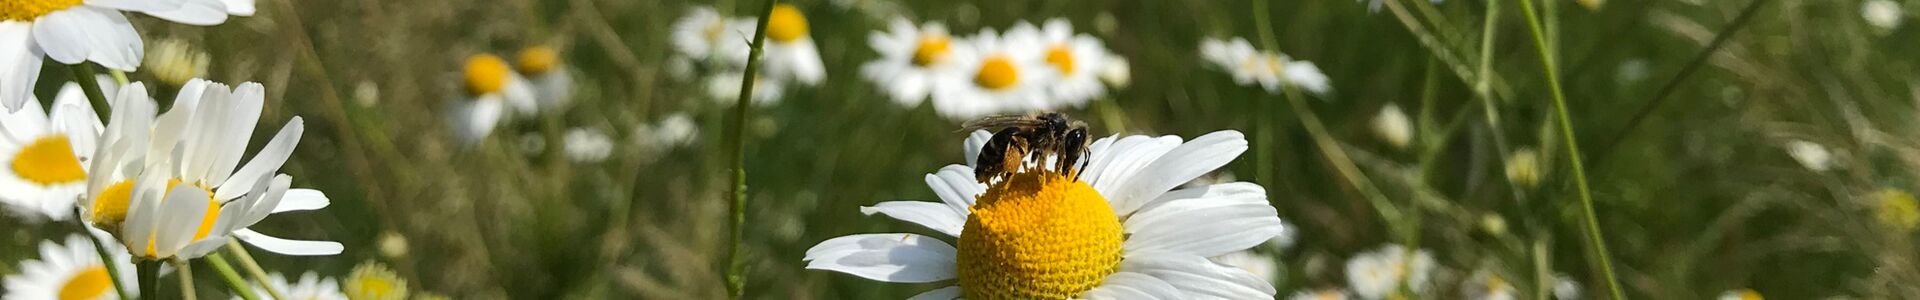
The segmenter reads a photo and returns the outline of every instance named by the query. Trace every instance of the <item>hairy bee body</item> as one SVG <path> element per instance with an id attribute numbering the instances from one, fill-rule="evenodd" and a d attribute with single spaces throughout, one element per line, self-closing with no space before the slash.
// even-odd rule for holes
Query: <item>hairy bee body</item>
<path id="1" fill-rule="evenodd" d="M 1031 158 L 1050 161 L 1035 161 L 1039 163 L 1047 163 L 1061 172 L 1077 176 L 1082 163 L 1081 159 L 1088 151 L 1087 129 L 1085 123 L 1067 118 L 1064 114 L 1050 112 L 1019 116 L 995 116 L 967 122 L 963 126 L 963 131 L 970 130 L 999 128 L 978 153 L 975 171 L 976 179 L 985 182 L 1018 170 Z"/>

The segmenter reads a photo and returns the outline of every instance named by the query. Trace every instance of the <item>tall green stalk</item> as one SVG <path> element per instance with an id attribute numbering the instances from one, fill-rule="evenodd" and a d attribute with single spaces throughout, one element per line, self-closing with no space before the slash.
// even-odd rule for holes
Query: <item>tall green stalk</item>
<path id="1" fill-rule="evenodd" d="M 1532 0 L 1520 0 L 1522 10 L 1527 22 L 1535 48 L 1538 52 L 1553 100 L 1560 137 L 1569 159 L 1579 199 L 1581 203 L 1587 241 L 1591 248 L 1593 264 L 1597 264 L 1602 274 L 1604 286 L 1612 299 L 1623 299 L 1624 295 L 1615 275 L 1608 250 L 1598 221 L 1585 172 L 1564 94 L 1560 82 L 1552 46 L 1548 45 L 1541 22 Z"/>
<path id="2" fill-rule="evenodd" d="M 222 255 L 216 252 L 208 255 L 206 260 L 215 270 L 226 284 L 233 294 L 245 300 L 259 300 L 253 290 L 247 283 L 232 267 Z M 262 281 L 259 285 L 264 286 L 269 285 Z"/>
<path id="3" fill-rule="evenodd" d="M 142 260 L 136 259 L 135 265 L 136 269 L 136 279 L 138 283 L 139 295 L 142 299 L 159 299 L 157 291 L 158 284 L 158 273 L 160 261 L 152 260 Z"/>
<path id="4" fill-rule="evenodd" d="M 108 101 L 104 93 L 100 88 L 97 78 L 97 72 L 92 65 L 83 62 L 79 64 L 69 65 L 77 83 L 81 86 L 83 92 L 90 101 L 100 119 L 105 120 L 109 120 L 111 110 L 108 105 Z"/>
<path id="5" fill-rule="evenodd" d="M 744 130 L 758 72 L 764 42 L 770 16 L 778 0 L 768 0 L 757 23 L 755 33 L 751 41 L 749 58 L 745 68 L 740 92 L 733 111 L 732 124 L 727 130 L 726 138 L 731 149 L 732 188 L 731 199 L 731 249 L 727 259 L 728 265 L 726 275 L 728 294 L 733 299 L 743 299 L 747 267 L 744 256 L 745 215 L 748 195 L 747 190 L 745 162 L 746 144 L 744 140 Z"/>
<path id="6" fill-rule="evenodd" d="M 193 300 L 197 300 L 197 294 L 192 280 L 193 278 L 191 265 L 188 260 L 176 258 L 168 261 L 175 269 L 175 276 L 179 279 L 180 299 Z"/>
<path id="7" fill-rule="evenodd" d="M 243 246 L 241 246 L 237 240 L 229 240 L 226 246 L 228 253 L 234 255 L 240 264 L 256 282 L 266 282 L 268 279 L 268 275 L 257 263 Z M 272 299 L 281 300 L 287 299 L 287 297 L 271 285 L 263 284 L 261 286 L 268 294 Z"/>

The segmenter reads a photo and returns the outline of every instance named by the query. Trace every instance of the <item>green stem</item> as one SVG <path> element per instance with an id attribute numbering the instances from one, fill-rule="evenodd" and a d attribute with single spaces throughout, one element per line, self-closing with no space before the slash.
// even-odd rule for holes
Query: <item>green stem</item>
<path id="1" fill-rule="evenodd" d="M 206 256 L 206 260 L 222 278 L 234 295 L 238 296 L 246 300 L 259 300 L 253 292 L 244 279 L 243 280 L 220 253 L 213 253 Z M 265 282 L 260 282 L 260 286 L 265 286 L 270 285 Z"/>
<path id="2" fill-rule="evenodd" d="M 1264 116 L 1257 116 L 1253 118 L 1256 128 L 1254 143 L 1255 159 L 1257 163 L 1255 175 L 1255 180 L 1260 183 L 1268 185 L 1267 194 L 1268 199 L 1277 199 L 1276 190 L 1273 185 L 1278 184 L 1275 179 L 1276 168 L 1280 167 L 1274 154 L 1275 143 L 1281 136 L 1275 128 L 1276 121 L 1269 117 L 1264 117 L 1265 114 L 1276 111 L 1270 101 L 1256 101 L 1257 113 Z M 1268 0 L 1253 0 L 1253 16 L 1256 21 L 1262 44 L 1270 49 L 1278 44 L 1270 29 Z"/>
<path id="3" fill-rule="evenodd" d="M 125 285 L 122 281 L 121 272 L 113 256 L 108 252 L 103 240 L 92 234 L 91 230 L 85 221 L 81 220 L 84 217 L 76 217 L 76 224 L 79 225 L 81 233 L 87 236 L 108 274 L 113 286 L 114 290 L 120 299 L 135 299 L 126 292 Z M 81 216 L 82 211 L 78 207 L 74 208 L 75 216 Z"/>
<path id="4" fill-rule="evenodd" d="M 1624 299 L 1624 295 L 1615 275 L 1609 253 L 1597 218 L 1577 141 L 1563 91 L 1559 79 L 1554 57 L 1548 44 L 1532 0 L 1520 0 L 1522 10 L 1528 22 L 1528 26 L 1535 48 L 1538 52 L 1554 104 L 1560 136 L 1567 153 L 1581 206 L 1586 232 L 1587 244 L 1591 246 L 1592 260 L 1599 266 L 1605 287 L 1612 299 Z"/>
<path id="5" fill-rule="evenodd" d="M 765 36 L 770 16 L 778 0 L 767 0 L 765 7 L 757 23 L 755 33 L 751 41 L 749 59 L 745 68 L 740 93 L 733 111 L 733 123 L 727 132 L 727 139 L 733 153 L 730 158 L 733 178 L 731 196 L 731 250 L 727 258 L 728 265 L 726 276 L 728 294 L 733 299 L 744 299 L 747 265 L 744 258 L 746 250 L 744 244 L 746 207 L 748 194 L 747 190 L 745 162 L 746 144 L 744 140 L 744 129 L 760 64 Z"/>
<path id="6" fill-rule="evenodd" d="M 176 277 L 180 279 L 179 288 L 181 292 L 181 299 L 188 300 L 196 300 L 197 296 L 194 285 L 192 281 L 193 277 L 190 263 L 186 260 L 177 258 L 167 261 L 176 268 Z"/>
<path id="7" fill-rule="evenodd" d="M 140 292 L 139 296 L 145 299 L 160 299 L 157 293 L 158 279 L 159 261 L 149 260 L 137 260 L 135 264 L 138 287 Z"/>
<path id="8" fill-rule="evenodd" d="M 100 87 L 96 77 L 97 72 L 92 65 L 83 62 L 79 64 L 69 65 L 72 71 L 76 81 L 81 87 L 83 92 L 90 101 L 100 119 L 106 120 L 110 118 L 111 110 L 108 105 L 108 101 Z"/>
<path id="9" fill-rule="evenodd" d="M 123 71 L 115 69 L 108 69 L 108 72 L 118 85 L 123 86 L 127 85 L 130 82 L 127 76 Z"/>
<path id="10" fill-rule="evenodd" d="M 227 246 L 227 252 L 234 255 L 241 266 L 256 282 L 267 282 L 268 278 L 268 274 L 263 270 L 251 256 L 249 252 L 235 240 L 229 240 Z M 261 288 L 266 291 L 273 299 L 280 300 L 288 299 L 285 295 L 274 287 L 266 284 L 262 284 Z"/>

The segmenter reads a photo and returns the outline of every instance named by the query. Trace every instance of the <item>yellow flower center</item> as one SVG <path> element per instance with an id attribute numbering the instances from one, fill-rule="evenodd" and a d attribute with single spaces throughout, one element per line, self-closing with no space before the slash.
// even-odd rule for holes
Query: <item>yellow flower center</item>
<path id="1" fill-rule="evenodd" d="M 1053 65 L 1060 70 L 1062 74 L 1070 75 L 1075 73 L 1076 69 L 1075 60 L 1071 48 L 1064 44 L 1055 44 L 1047 50 L 1045 58 L 1048 63 Z"/>
<path id="2" fill-rule="evenodd" d="M 515 61 L 518 71 L 529 76 L 537 76 L 545 74 L 553 69 L 557 64 L 559 59 L 556 52 L 550 48 L 541 46 L 526 48 L 518 54 Z"/>
<path id="3" fill-rule="evenodd" d="M 124 180 L 106 187 L 102 192 L 92 203 L 89 209 L 89 219 L 95 226 L 110 232 L 119 232 L 120 225 L 124 222 L 129 206 L 134 182 L 130 180 Z"/>
<path id="4" fill-rule="evenodd" d="M 478 54 L 467 59 L 465 66 L 464 77 L 467 90 L 470 95 L 483 95 L 495 93 L 504 89 L 510 75 L 511 69 L 504 59 L 490 54 Z"/>
<path id="5" fill-rule="evenodd" d="M 58 299 L 63 300 L 73 300 L 96 299 L 105 295 L 111 284 L 111 279 L 103 265 L 94 265 L 81 270 L 63 284 L 59 290 Z"/>
<path id="6" fill-rule="evenodd" d="M 1890 227 L 1906 232 L 1913 231 L 1920 227 L 1920 204 L 1916 204 L 1914 195 L 1898 189 L 1888 188 L 1878 192 L 1876 198 L 1878 202 L 1876 213 L 1878 220 Z"/>
<path id="7" fill-rule="evenodd" d="M 927 36 L 920 39 L 915 50 L 912 62 L 915 66 L 926 67 L 942 62 L 950 51 L 951 43 L 950 37 L 943 35 L 936 36 Z"/>
<path id="8" fill-rule="evenodd" d="M 804 37 L 809 33 L 809 26 L 805 17 L 797 8 L 786 4 L 779 4 L 773 9 L 768 17 L 768 31 L 766 37 L 776 42 L 792 42 Z"/>
<path id="9" fill-rule="evenodd" d="M 0 2 L 0 21 L 15 21 L 30 22 L 45 14 L 83 4 L 83 0 L 5 0 Z"/>
<path id="10" fill-rule="evenodd" d="M 358 266 L 352 271 L 344 284 L 343 290 L 347 295 L 349 299 L 362 300 L 369 300 L 406 299 L 409 293 L 405 282 L 392 271 L 384 266 L 373 262 L 367 262 Z"/>
<path id="11" fill-rule="evenodd" d="M 1012 174 L 992 186 L 976 200 L 958 242 L 957 251 L 958 284 L 969 299 L 1059 299 L 1076 298 L 1100 284 L 1106 276 L 1115 272 L 1122 256 L 1123 228 L 1108 202 L 1092 187 L 1066 174 L 1047 170 L 1023 170 Z"/>
<path id="12" fill-rule="evenodd" d="M 1764 297 L 1758 292 L 1754 290 L 1750 289 L 1743 289 L 1737 293 L 1738 298 L 1742 300 L 1764 300 Z"/>
<path id="13" fill-rule="evenodd" d="M 978 70 L 974 79 L 975 84 L 990 89 L 999 90 L 1009 88 L 1013 86 L 1018 82 L 1019 76 L 1019 72 L 1010 58 L 1002 54 L 991 56 L 984 60 Z"/>
<path id="14" fill-rule="evenodd" d="M 209 207 L 203 216 L 200 224 L 196 230 L 194 237 L 189 241 L 199 241 L 209 235 L 220 214 L 221 207 L 221 203 L 213 197 L 214 193 L 206 185 L 196 182 L 189 185 L 200 189 L 207 194 L 207 202 Z M 148 246 L 146 250 L 146 256 L 151 257 L 156 256 L 155 241 L 155 237 L 150 236 Z M 183 181 L 177 178 L 169 180 L 167 188 L 169 192 Z M 166 198 L 163 194 L 162 198 Z"/>
<path id="15" fill-rule="evenodd" d="M 86 175 L 78 159 L 74 154 L 66 136 L 59 134 L 50 134 L 39 138 L 26 145 L 13 157 L 11 166 L 14 173 L 29 182 L 42 185 L 52 185 L 78 182 L 84 180 Z"/>

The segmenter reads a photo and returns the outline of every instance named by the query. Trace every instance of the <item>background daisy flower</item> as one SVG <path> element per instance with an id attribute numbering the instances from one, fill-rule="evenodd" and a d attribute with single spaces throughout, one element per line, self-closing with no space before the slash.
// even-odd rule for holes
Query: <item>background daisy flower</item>
<path id="1" fill-rule="evenodd" d="M 275 291 L 279 291 L 290 299 L 313 300 L 342 300 L 349 299 L 343 292 L 337 280 L 333 278 L 319 276 L 311 271 L 302 274 L 297 281 L 290 282 L 279 272 L 270 273 L 264 282 L 255 282 L 253 293 L 257 295 L 269 295 L 267 288 L 271 288 Z M 231 299 L 242 299 L 236 296 Z"/>
<path id="2" fill-rule="evenodd" d="M 1183 143 L 1181 137 L 1114 136 L 1091 143 L 1085 169 L 1074 179 L 1045 166 L 1023 169 L 991 184 L 975 181 L 971 158 L 966 165 L 949 165 L 925 178 L 942 202 L 890 201 L 862 208 L 862 213 L 883 215 L 932 229 L 957 240 L 957 247 L 938 238 L 908 233 L 860 234 L 831 238 L 807 250 L 808 269 L 830 270 L 884 282 L 917 283 L 957 280 L 956 285 L 923 293 L 915 299 L 989 298 L 1179 299 L 1205 297 L 1240 299 L 1272 298 L 1276 291 L 1268 282 L 1244 270 L 1216 263 L 1206 259 L 1254 247 L 1279 234 L 1281 224 L 1260 185 L 1241 182 L 1174 190 L 1178 186 L 1225 165 L 1247 149 L 1246 141 L 1238 131 L 1219 131 Z M 973 158 L 991 135 L 978 130 L 967 141 L 967 157 Z"/>
<path id="3" fill-rule="evenodd" d="M 1037 41 L 1037 32 L 1032 30 L 1010 31 L 1005 35 L 989 30 L 983 30 L 955 49 L 950 55 L 960 71 L 943 77 L 948 82 L 938 84 L 932 99 L 935 111 L 949 119 L 962 120 L 997 114 L 1021 113 L 1047 109 L 1051 106 L 1047 86 L 1053 79 L 1055 72 L 1044 60 L 1044 53 Z"/>
<path id="4" fill-rule="evenodd" d="M 1297 61 L 1277 52 L 1256 50 L 1246 39 L 1237 37 L 1230 40 L 1210 39 L 1203 40 L 1200 51 L 1203 61 L 1229 73 L 1236 83 L 1243 85 L 1253 85 L 1257 84 L 1271 93 L 1279 93 L 1284 86 L 1295 86 L 1315 94 L 1326 94 L 1330 88 L 1327 77 L 1311 62 Z"/>
<path id="5" fill-rule="evenodd" d="M 572 128 L 565 133 L 563 147 L 568 158 L 575 162 L 596 162 L 604 160 L 613 153 L 613 143 L 606 133 L 597 130 L 585 128 Z"/>
<path id="6" fill-rule="evenodd" d="M 57 95 L 51 114 L 44 110 L 38 100 L 27 101 L 21 109 L 10 113 L 0 112 L 0 162 L 0 191 L 0 200 L 19 215 L 40 219 L 63 220 L 72 215 L 73 205 L 85 191 L 87 162 L 92 158 L 102 126 L 94 110 L 82 94 L 77 84 L 67 83 Z"/>
<path id="7" fill-rule="evenodd" d="M 525 76 L 540 110 L 547 111 L 560 111 L 565 109 L 571 102 L 573 80 L 568 70 L 555 49 L 544 46 L 534 46 L 522 50 L 515 56 L 514 65 L 515 69 L 520 74 Z"/>
<path id="8" fill-rule="evenodd" d="M 1346 273 L 1350 287 L 1359 298 L 1366 299 L 1386 299 L 1399 293 L 1399 289 L 1403 284 L 1416 293 L 1423 293 L 1428 282 L 1429 274 L 1434 267 L 1434 258 L 1425 250 L 1410 252 L 1404 247 L 1396 244 L 1390 244 L 1371 251 L 1358 254 L 1349 260 L 1346 266 Z"/>
<path id="9" fill-rule="evenodd" d="M 741 83 L 745 72 L 727 72 L 710 76 L 706 81 L 707 91 L 710 98 L 723 105 L 733 105 L 740 96 Z M 764 76 L 760 76 L 753 81 L 753 104 L 759 106 L 765 106 L 779 103 L 785 89 L 785 81 Z"/>
<path id="10" fill-rule="evenodd" d="M 6 276 L 4 280 L 5 294 L 3 299 L 119 299 L 119 295 L 114 291 L 113 280 L 91 241 L 77 234 L 68 236 L 62 244 L 51 241 L 41 241 L 39 248 L 39 258 L 18 263 L 19 273 Z M 119 281 L 126 285 L 126 293 L 137 293 L 133 271 L 134 267 L 125 250 L 117 245 L 104 245 L 118 270 L 122 270 Z"/>
<path id="11" fill-rule="evenodd" d="M 736 22 L 723 17 L 711 7 L 701 6 L 693 8 L 673 24 L 671 37 L 673 49 L 681 55 L 696 61 L 711 61 L 731 64 L 744 63 L 750 50 L 743 41 L 751 37 L 742 34 L 751 34 L 752 26 L 741 26 Z"/>
<path id="12" fill-rule="evenodd" d="M 931 22 L 916 26 L 912 22 L 902 18 L 896 18 L 890 22 L 888 31 L 869 33 L 868 43 L 881 57 L 862 66 L 862 76 L 879 86 L 896 102 L 906 106 L 916 106 L 926 99 L 932 91 L 939 89 L 938 85 L 950 82 L 938 79 L 958 71 L 950 56 L 957 43 L 965 43 L 951 35 L 941 23 Z"/>
<path id="13" fill-rule="evenodd" d="M 763 51 L 766 75 L 780 80 L 797 82 L 809 86 L 817 85 L 826 77 L 825 68 L 810 31 L 810 27 L 805 15 L 797 8 L 788 4 L 777 4 L 768 16 L 766 38 Z"/>
<path id="14" fill-rule="evenodd" d="M 343 291 L 350 299 L 363 300 L 400 300 L 407 299 L 409 295 L 408 283 L 385 265 L 371 261 L 357 265 L 345 279 L 343 286 Z"/>
<path id="15" fill-rule="evenodd" d="M 490 54 L 478 54 L 468 58 L 464 65 L 463 77 L 464 96 L 450 104 L 448 121 L 454 132 L 456 138 L 468 144 L 475 144 L 490 134 L 507 116 L 509 109 L 517 116 L 531 115 L 539 107 L 530 86 L 511 69 L 504 59 Z"/>
<path id="16" fill-rule="evenodd" d="M 114 70 L 133 71 L 140 65 L 145 45 L 122 11 L 139 12 L 183 24 L 210 25 L 222 23 L 230 12 L 251 12 L 251 0 L 20 0 L 0 3 L 0 66 L 7 66 L 0 69 L 0 105 L 8 111 L 19 110 L 31 96 L 32 89 L 37 81 L 43 58 L 50 58 L 61 64 L 73 65 L 90 61 Z M 227 1 L 233 1 L 235 8 L 229 11 Z"/>
<path id="17" fill-rule="evenodd" d="M 1122 58 L 1110 53 L 1099 39 L 1083 33 L 1076 33 L 1071 24 L 1065 19 L 1049 19 L 1039 28 L 1035 29 L 1031 25 L 1024 23 L 1013 30 L 1038 30 L 1037 36 L 1041 45 L 1045 62 L 1052 67 L 1058 78 L 1049 86 L 1049 93 L 1053 101 L 1072 107 L 1081 107 L 1089 101 L 1107 94 L 1106 86 L 1103 82 L 1100 73 Z"/>

